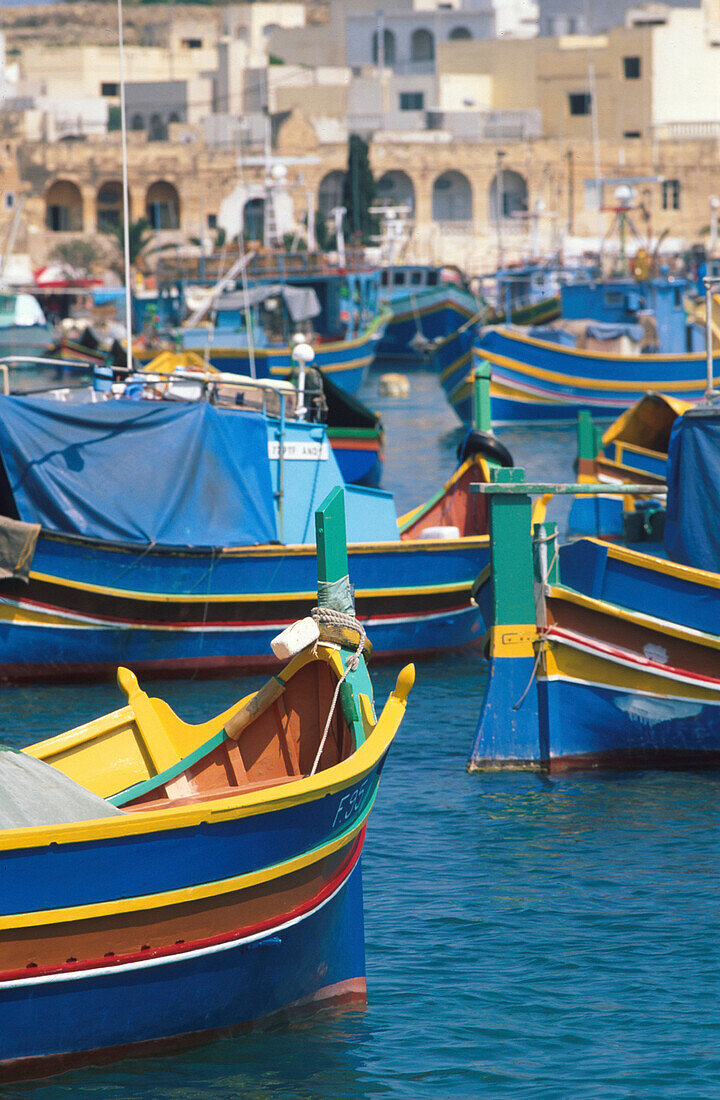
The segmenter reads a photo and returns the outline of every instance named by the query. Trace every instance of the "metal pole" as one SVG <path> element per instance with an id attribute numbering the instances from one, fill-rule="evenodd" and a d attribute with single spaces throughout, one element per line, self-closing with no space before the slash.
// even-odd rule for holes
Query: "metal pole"
<path id="1" fill-rule="evenodd" d="M 120 88 L 122 163 L 124 235 L 123 236 L 124 252 L 126 334 L 127 344 L 127 370 L 132 373 L 132 290 L 130 276 L 129 237 L 129 212 L 128 189 L 126 110 L 125 97 L 125 69 L 124 65 L 122 0 L 118 0 L 117 8 L 118 12 L 118 21 Z"/>
<path id="2" fill-rule="evenodd" d="M 706 352 L 707 374 L 707 388 L 705 394 L 706 400 L 711 400 L 714 395 L 714 380 L 712 338 L 712 314 L 713 288 L 720 287 L 720 278 L 703 277 L 706 294 Z"/>
<path id="3" fill-rule="evenodd" d="M 505 155 L 505 151 L 499 150 L 496 152 L 497 164 L 497 186 L 496 193 L 497 235 L 498 269 L 502 269 L 504 265 L 504 254 L 502 232 L 502 223 L 504 212 L 504 192 L 503 169 L 503 159 Z"/>

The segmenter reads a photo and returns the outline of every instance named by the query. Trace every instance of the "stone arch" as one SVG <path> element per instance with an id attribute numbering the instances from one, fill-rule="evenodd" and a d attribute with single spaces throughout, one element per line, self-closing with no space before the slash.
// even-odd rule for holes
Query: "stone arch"
<path id="1" fill-rule="evenodd" d="M 469 180 L 462 172 L 451 170 L 443 173 L 434 181 L 432 195 L 432 217 L 435 222 L 472 222 L 473 211 L 472 192 Z"/>
<path id="2" fill-rule="evenodd" d="M 377 195 L 379 200 L 385 204 L 409 207 L 412 215 L 415 208 L 415 188 L 409 176 L 403 170 L 391 170 L 384 173 L 377 182 Z"/>
<path id="3" fill-rule="evenodd" d="M 265 199 L 257 197 L 248 200 L 245 204 L 243 210 L 243 232 L 245 240 L 264 241 L 264 235 Z"/>
<path id="4" fill-rule="evenodd" d="M 386 65 L 393 65 L 396 61 L 396 39 L 394 34 L 390 29 L 385 29 L 383 37 L 384 45 L 384 60 Z M 378 33 L 375 31 L 372 38 L 372 55 L 374 64 L 378 64 L 379 59 L 378 46 Z"/>
<path id="5" fill-rule="evenodd" d="M 132 117 L 131 126 L 131 130 L 136 131 L 140 131 L 144 130 L 145 126 L 143 115 L 139 113 L 135 113 Z"/>
<path id="6" fill-rule="evenodd" d="M 489 215 L 490 221 L 496 222 L 500 211 L 503 219 L 512 218 L 514 214 L 526 212 L 528 208 L 528 189 L 527 182 L 521 174 L 511 169 L 504 169 L 493 177 L 489 191 Z"/>
<path id="7" fill-rule="evenodd" d="M 326 174 L 320 181 L 318 192 L 318 211 L 325 218 L 329 217 L 333 208 L 342 205 L 344 183 L 346 174 L 343 170 L 335 170 Z"/>
<path id="8" fill-rule="evenodd" d="M 51 232 L 83 232 L 83 208 L 82 195 L 78 186 L 70 181 L 61 179 L 56 181 L 48 188 L 45 198 L 45 225 Z"/>
<path id="9" fill-rule="evenodd" d="M 471 40 L 473 36 L 470 30 L 465 26 L 456 26 L 449 32 L 449 40 Z"/>
<path id="10" fill-rule="evenodd" d="M 146 193 L 146 216 L 152 228 L 158 230 L 178 229 L 180 225 L 180 198 L 175 185 L 163 180 L 152 182 Z"/>
<path id="11" fill-rule="evenodd" d="M 435 56 L 435 43 L 433 33 L 425 28 L 419 28 L 412 32 L 410 43 L 411 60 L 414 62 L 430 62 L 434 60 Z"/>
<path id="12" fill-rule="evenodd" d="M 123 210 L 122 185 L 121 181 L 106 181 L 99 187 L 96 197 L 96 225 L 98 233 L 111 233 L 121 225 L 123 220 Z"/>

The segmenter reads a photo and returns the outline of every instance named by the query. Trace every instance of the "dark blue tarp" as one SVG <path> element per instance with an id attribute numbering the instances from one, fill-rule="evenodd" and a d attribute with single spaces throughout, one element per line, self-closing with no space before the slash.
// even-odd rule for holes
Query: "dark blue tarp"
<path id="1" fill-rule="evenodd" d="M 675 421 L 671 435 L 668 456 L 668 498 L 664 541 L 667 552 L 672 559 L 680 563 L 716 572 L 720 570 L 720 410 L 701 407 L 690 411 Z"/>
<path id="2" fill-rule="evenodd" d="M 0 396 L 0 453 L 19 518 L 51 530 L 111 540 L 172 545 L 221 546 L 254 544 L 277 540 L 265 421 L 259 415 L 217 409 L 205 403 L 141 403 L 118 401 L 99 404 L 65 405 L 49 399 Z"/>

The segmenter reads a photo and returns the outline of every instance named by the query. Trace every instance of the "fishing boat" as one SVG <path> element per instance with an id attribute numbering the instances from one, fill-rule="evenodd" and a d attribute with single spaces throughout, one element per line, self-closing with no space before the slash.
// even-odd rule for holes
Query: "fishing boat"
<path id="1" fill-rule="evenodd" d="M 314 589 L 313 511 L 332 488 L 343 484 L 324 426 L 295 416 L 298 392 L 290 383 L 236 379 L 236 387 L 190 377 L 161 385 L 218 386 L 215 400 L 170 399 L 67 404 L 44 398 L 0 397 L 0 513 L 4 514 L 6 576 L 0 581 L 0 677 L 7 680 L 48 680 L 107 675 L 121 662 L 147 674 L 178 674 L 267 667 L 272 662 L 270 639 L 289 622 L 307 613 Z M 471 454 L 433 501 L 398 520 L 392 496 L 377 489 L 346 486 L 347 522 L 358 617 L 374 636 L 377 655 L 426 654 L 476 643 L 481 627 L 470 589 L 488 557 L 486 503 L 469 495 L 469 483 L 489 477 L 489 462 L 480 454 Z M 254 404 L 235 405 L 239 383 L 254 388 Z"/>
<path id="2" fill-rule="evenodd" d="M 485 314 L 483 304 L 468 290 L 462 277 L 456 269 L 416 265 L 395 265 L 382 269 L 380 299 L 392 313 L 378 348 L 378 358 L 397 360 L 431 369 L 443 369 L 437 354 L 437 345 L 448 340 L 459 328 L 475 321 Z"/>
<path id="3" fill-rule="evenodd" d="M 565 347 L 509 329 L 484 330 L 474 349 L 475 360 L 490 362 L 492 369 L 492 414 L 495 425 L 525 421 L 561 422 L 575 419 L 582 408 L 597 417 L 615 418 L 633 405 L 647 392 L 662 393 L 685 402 L 698 402 L 706 391 L 705 353 L 677 354 L 643 354 L 635 356 L 617 356 Z M 441 380 L 450 403 L 463 423 L 469 423 L 472 415 L 472 382 L 468 372 L 459 367 L 443 371 Z M 716 354 L 714 370 L 720 380 L 720 357 Z"/>
<path id="4" fill-rule="evenodd" d="M 273 279 L 269 270 L 256 275 L 254 283 L 246 288 L 213 295 L 206 290 L 202 306 L 188 321 L 173 333 L 173 345 L 183 350 L 207 351 L 208 358 L 223 372 L 238 373 L 262 379 L 287 377 L 293 368 L 292 337 L 299 329 L 314 348 L 316 367 L 350 395 L 358 392 L 374 359 L 389 315 L 381 309 L 379 302 L 379 272 L 372 270 L 331 271 L 326 267 L 316 270 L 311 268 L 304 274 L 279 270 Z M 133 354 L 140 363 L 147 363 L 157 352 L 157 348 L 136 347 Z M 200 324 L 206 310 L 212 309 L 214 324 Z"/>
<path id="5" fill-rule="evenodd" d="M 561 486 L 524 483 L 521 470 L 496 470 L 494 485 L 479 490 L 491 494 L 491 566 L 479 582 L 476 596 L 489 627 L 489 675 L 469 767 L 537 767 L 554 770 L 603 766 L 696 766 L 720 763 L 720 679 L 718 675 L 720 556 L 716 519 L 719 507 L 720 413 L 711 405 L 689 410 L 675 424 L 670 451 L 664 549 L 654 554 L 589 537 L 559 547 L 554 524 L 537 523 L 533 542 L 528 534 L 533 493 L 605 493 L 603 482 Z M 625 494 L 647 495 L 655 487 L 640 483 L 622 487 Z"/>
<path id="6" fill-rule="evenodd" d="M 547 324 L 561 315 L 561 300 L 559 291 L 557 267 L 552 265 L 532 263 L 513 267 L 502 268 L 490 276 L 481 276 L 476 280 L 481 296 L 490 303 L 483 320 L 484 324 L 492 325 L 506 323 L 522 326 Z"/>
<path id="7" fill-rule="evenodd" d="M 588 534 L 626 539 L 635 542 L 663 535 L 660 525 L 662 508 L 654 497 L 636 503 L 636 498 L 623 495 L 621 486 L 642 481 L 660 489 L 666 484 L 668 450 L 673 426 L 676 420 L 693 406 L 661 394 L 650 393 L 643 397 L 604 431 L 593 422 L 589 413 L 584 410 L 578 414 L 578 450 L 577 469 L 579 482 L 605 482 L 608 488 L 608 496 L 579 497 L 574 500 L 570 511 L 569 535 Z"/>
<path id="8" fill-rule="evenodd" d="M 344 482 L 378 488 L 382 476 L 385 434 L 381 417 L 358 399 L 348 394 L 320 371 L 307 369 L 303 383 L 308 420 L 325 424 L 328 439 Z M 252 379 L 223 373 L 195 352 L 164 351 L 154 357 L 143 369 L 129 376 L 126 364 L 97 366 L 94 370 L 94 391 L 122 395 L 143 394 L 159 398 L 220 400 L 235 407 L 253 406 L 255 397 L 262 391 Z M 276 388 L 284 391 L 292 397 L 291 382 L 278 382 Z M 200 376 L 206 376 L 210 385 L 198 387 L 192 384 Z"/>
<path id="9" fill-rule="evenodd" d="M 372 647 L 350 610 L 347 565 L 341 531 L 342 492 L 338 490 L 317 513 L 319 604 L 314 615 L 275 642 L 288 661 L 264 686 L 198 726 L 183 721 L 164 700 L 149 697 L 128 668 L 117 671 L 125 702 L 119 709 L 18 752 L 0 751 L 0 846 L 4 867 L 0 922 L 0 1080 L 33 1079 L 74 1067 L 197 1045 L 251 1027 L 349 1003 L 364 1003 L 366 995 L 361 852 L 382 769 L 414 679 L 413 665 L 407 666 L 378 718 L 365 659 Z"/>
<path id="10" fill-rule="evenodd" d="M 48 351 L 53 341 L 53 328 L 47 321 L 40 305 L 31 294 L 0 290 L 0 357 L 13 356 L 44 356 Z"/>

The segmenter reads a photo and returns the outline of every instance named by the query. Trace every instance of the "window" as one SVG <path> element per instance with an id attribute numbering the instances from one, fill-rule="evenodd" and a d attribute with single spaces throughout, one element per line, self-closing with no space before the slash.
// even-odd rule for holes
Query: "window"
<path id="1" fill-rule="evenodd" d="M 418 92 L 407 92 L 400 94 L 400 110 L 407 111 L 423 110 L 424 106 L 424 93 Z"/>
<path id="2" fill-rule="evenodd" d="M 680 181 L 673 179 L 662 181 L 662 210 L 680 210 Z"/>
<path id="3" fill-rule="evenodd" d="M 402 271 L 395 271 L 393 274 L 393 285 L 397 286 L 401 286 L 405 285 L 406 281 L 406 272 Z"/>
<path id="4" fill-rule="evenodd" d="M 637 139 L 641 138 L 641 131 L 637 130 L 629 130 L 623 132 L 623 137 L 626 139 Z"/>
<path id="5" fill-rule="evenodd" d="M 423 271 L 413 271 L 411 274 L 411 285 L 416 286 L 422 285 L 423 281 Z"/>
<path id="6" fill-rule="evenodd" d="M 208 214 L 207 219 L 207 224 L 209 229 L 217 229 L 217 214 Z"/>
<path id="7" fill-rule="evenodd" d="M 590 93 L 570 93 L 568 97 L 569 101 L 569 112 L 571 116 L 585 116 L 590 115 L 592 106 Z"/>
<path id="8" fill-rule="evenodd" d="M 6 191 L 3 196 L 3 204 L 5 209 L 10 210 L 15 207 L 15 197 L 14 193 L 10 191 Z"/>
<path id="9" fill-rule="evenodd" d="M 119 95 L 119 84 L 111 82 L 101 82 L 101 95 L 104 97 L 113 97 Z"/>
<path id="10" fill-rule="evenodd" d="M 623 58 L 624 76 L 626 80 L 633 80 L 640 79 L 641 73 L 641 58 L 638 56 L 629 56 Z"/>
<path id="11" fill-rule="evenodd" d="M 198 49 L 202 48 L 203 44 L 202 39 L 198 38 L 183 38 L 182 41 L 182 47 L 189 49 Z"/>

